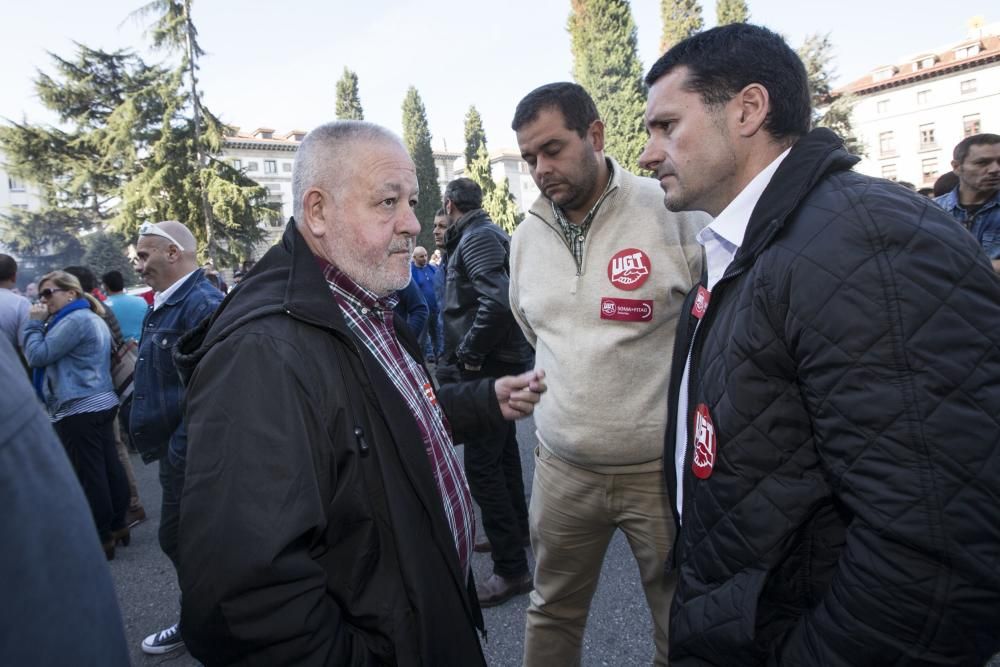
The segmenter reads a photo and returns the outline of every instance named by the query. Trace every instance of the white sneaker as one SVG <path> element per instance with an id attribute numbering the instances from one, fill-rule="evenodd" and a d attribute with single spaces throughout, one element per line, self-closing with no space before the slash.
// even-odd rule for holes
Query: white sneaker
<path id="1" fill-rule="evenodd" d="M 144 653 L 156 655 L 168 653 L 183 647 L 184 643 L 181 636 L 179 622 L 159 632 L 150 635 L 145 638 L 142 643 L 142 649 Z"/>

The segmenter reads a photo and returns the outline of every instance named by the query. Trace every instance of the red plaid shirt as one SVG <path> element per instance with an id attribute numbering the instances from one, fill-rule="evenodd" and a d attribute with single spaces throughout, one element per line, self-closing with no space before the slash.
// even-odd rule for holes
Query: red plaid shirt
<path id="1" fill-rule="evenodd" d="M 462 466 L 455 451 L 447 420 L 436 399 L 432 383 L 424 369 L 400 346 L 393 324 L 393 308 L 399 299 L 394 295 L 380 298 L 329 263 L 317 257 L 334 298 L 341 309 L 350 330 L 375 358 L 386 373 L 406 403 L 418 426 L 455 543 L 462 569 L 467 574 L 474 541 L 474 514 L 471 496 Z"/>

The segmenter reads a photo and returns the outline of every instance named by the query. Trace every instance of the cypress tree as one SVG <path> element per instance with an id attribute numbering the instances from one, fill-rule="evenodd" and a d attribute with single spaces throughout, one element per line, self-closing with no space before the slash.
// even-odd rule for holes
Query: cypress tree
<path id="1" fill-rule="evenodd" d="M 669 48 L 683 40 L 701 31 L 704 26 L 701 7 L 697 0 L 661 0 L 662 34 L 660 44 L 661 53 L 665 53 Z"/>
<path id="2" fill-rule="evenodd" d="M 364 116 L 359 96 L 358 75 L 345 66 L 343 74 L 336 84 L 336 117 L 340 120 L 363 120 Z"/>
<path id="3" fill-rule="evenodd" d="M 109 271 L 114 270 L 120 271 L 127 285 L 137 283 L 137 277 L 130 261 L 126 254 L 126 249 L 129 244 L 129 240 L 117 234 L 105 232 L 98 232 L 87 237 L 86 242 L 87 250 L 82 264 L 91 268 L 98 277 Z"/>
<path id="4" fill-rule="evenodd" d="M 475 158 L 480 146 L 486 144 L 486 135 L 483 126 L 481 116 L 473 104 L 469 109 L 465 117 L 464 135 L 465 137 L 465 164 L 470 165 Z"/>
<path id="5" fill-rule="evenodd" d="M 523 217 L 518 211 L 515 201 L 510 191 L 508 179 L 504 177 L 498 184 L 493 177 L 489 157 L 485 144 L 481 143 L 472 161 L 468 164 L 465 172 L 467 177 L 479 184 L 483 192 L 483 208 L 489 216 L 491 220 L 509 234 L 512 233 Z"/>
<path id="6" fill-rule="evenodd" d="M 851 95 L 834 95 L 831 82 L 835 77 L 833 46 L 829 35 L 814 34 L 807 37 L 803 44 L 798 50 L 798 54 L 805 67 L 808 78 L 812 103 L 812 126 L 817 127 L 826 127 L 837 133 L 844 142 L 846 147 L 852 154 L 865 155 L 865 148 L 854 132 L 851 121 L 851 111 L 854 100 Z"/>
<path id="7" fill-rule="evenodd" d="M 642 79 L 642 70 L 637 54 L 637 33 L 627 0 L 572 0 L 572 11 L 568 23 L 572 44 L 574 79 L 588 91 L 593 98 L 605 127 L 605 151 L 616 159 L 625 169 L 638 170 L 638 160 L 646 141 L 643 119 L 645 108 L 645 91 Z"/>
<path id="8" fill-rule="evenodd" d="M 717 20 L 717 25 L 721 26 L 734 23 L 744 23 L 748 22 L 750 17 L 748 5 L 745 0 L 717 0 L 716 8 Z"/>
<path id="9" fill-rule="evenodd" d="M 403 141 L 414 163 L 420 191 L 419 199 L 415 213 L 422 229 L 416 243 L 425 247 L 433 247 L 433 221 L 435 212 L 440 208 L 442 199 L 431 144 L 431 137 L 424 105 L 416 88 L 410 85 L 402 105 Z"/>

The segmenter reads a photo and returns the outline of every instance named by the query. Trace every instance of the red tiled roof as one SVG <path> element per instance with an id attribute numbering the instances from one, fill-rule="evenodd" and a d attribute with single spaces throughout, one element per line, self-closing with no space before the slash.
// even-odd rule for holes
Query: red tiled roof
<path id="1" fill-rule="evenodd" d="M 867 75 L 834 91 L 834 95 L 848 94 L 865 95 L 923 80 L 929 79 L 994 62 L 1000 62 L 1000 35 L 988 35 L 978 39 L 970 39 L 959 43 L 945 51 L 936 54 L 928 53 L 896 67 L 899 70 L 890 77 L 876 81 L 873 74 L 890 66 L 877 68 Z M 956 58 L 955 51 L 963 47 L 979 43 L 980 51 L 976 55 L 960 59 Z M 934 55 L 938 60 L 932 67 L 914 70 L 915 63 Z"/>

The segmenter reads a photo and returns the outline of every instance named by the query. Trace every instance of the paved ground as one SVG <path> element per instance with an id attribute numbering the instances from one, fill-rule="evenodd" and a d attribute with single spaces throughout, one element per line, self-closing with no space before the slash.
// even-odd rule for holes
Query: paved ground
<path id="1" fill-rule="evenodd" d="M 133 529 L 131 546 L 118 549 L 116 559 L 110 563 L 121 605 L 133 664 L 138 667 L 159 664 L 182 667 L 200 664 L 183 650 L 167 656 L 147 656 L 140 651 L 142 637 L 175 622 L 178 611 L 178 591 L 172 567 L 158 547 L 156 535 L 159 511 L 159 487 L 156 474 L 156 465 L 144 466 L 137 456 L 133 456 L 133 463 L 149 520 Z M 624 539 L 619 532 L 610 546 L 586 632 L 583 665 L 587 667 L 628 667 L 651 664 L 653 653 L 651 624 L 639 582 L 638 572 Z M 515 667 L 521 664 L 526 596 L 521 596 L 499 607 L 483 610 L 489 637 L 484 648 L 489 665 L 493 667 Z M 533 472 L 533 424 L 529 421 L 519 425 L 519 439 L 526 483 L 529 490 Z M 491 563 L 488 554 L 475 554 L 474 565 L 477 579 L 484 579 L 490 573 Z M 999 655 L 987 667 L 1000 667 Z"/>
<path id="2" fill-rule="evenodd" d="M 136 455 L 133 462 L 148 520 L 132 530 L 131 546 L 117 549 L 115 560 L 110 563 L 121 605 L 133 664 L 137 666 L 161 664 L 180 667 L 199 664 L 184 651 L 166 656 L 145 656 L 139 647 L 143 637 L 174 622 L 178 612 L 178 591 L 171 564 L 158 548 L 156 535 L 159 513 L 159 489 L 156 465 L 144 466 Z M 652 662 L 653 650 L 651 624 L 639 581 L 638 572 L 624 539 L 618 534 L 610 547 L 585 638 L 584 665 L 588 667 L 646 665 Z M 484 648 L 488 662 L 492 667 L 515 667 L 521 664 L 521 657 L 527 596 L 521 596 L 499 607 L 483 610 L 489 638 Z M 529 488 L 533 472 L 533 424 L 529 421 L 519 425 L 519 439 L 526 483 Z M 475 554 L 473 565 L 478 579 L 484 579 L 492 569 L 489 554 Z"/>

